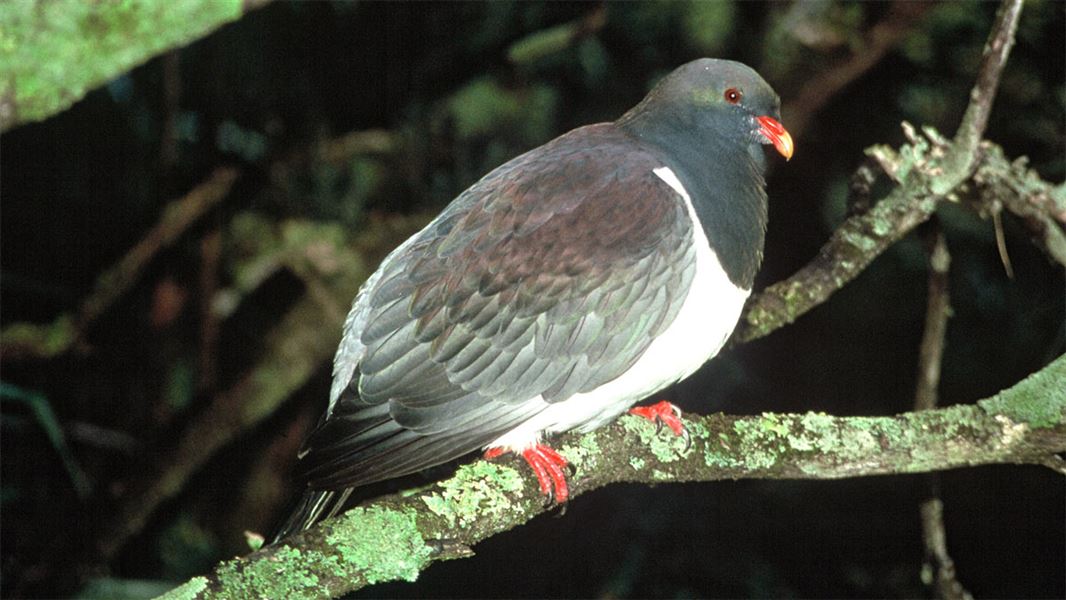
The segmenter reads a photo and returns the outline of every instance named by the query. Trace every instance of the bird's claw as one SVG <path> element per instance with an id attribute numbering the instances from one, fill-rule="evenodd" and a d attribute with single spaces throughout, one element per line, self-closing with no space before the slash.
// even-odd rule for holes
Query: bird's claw
<path id="1" fill-rule="evenodd" d="M 567 473 L 574 474 L 574 468 L 568 461 L 552 448 L 546 445 L 538 443 L 522 451 L 521 455 L 535 473 L 541 493 L 545 498 L 545 508 L 556 504 L 565 507 L 570 495 L 567 479 Z M 488 460 L 499 456 L 505 452 L 505 448 L 495 447 L 485 450 L 484 457 Z"/>
<path id="2" fill-rule="evenodd" d="M 631 408 L 629 413 L 654 422 L 656 426 L 656 434 L 660 434 L 664 425 L 668 427 L 678 436 L 683 438 L 684 444 L 683 454 L 691 448 L 691 437 L 682 422 L 682 414 L 680 409 L 667 401 L 661 401 L 650 406 Z"/>

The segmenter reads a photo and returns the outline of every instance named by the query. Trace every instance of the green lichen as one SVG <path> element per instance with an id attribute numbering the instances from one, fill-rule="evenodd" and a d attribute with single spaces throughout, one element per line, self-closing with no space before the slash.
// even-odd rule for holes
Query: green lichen
<path id="1" fill-rule="evenodd" d="M 875 240 L 864 234 L 846 227 L 844 227 L 839 230 L 842 240 L 859 250 L 865 253 L 871 252 L 876 248 L 877 244 Z"/>
<path id="2" fill-rule="evenodd" d="M 899 153 L 899 161 L 896 175 L 899 181 L 905 181 L 911 172 L 917 169 L 922 163 L 929 148 L 929 144 L 923 139 L 919 138 L 915 143 L 902 146 Z"/>
<path id="3" fill-rule="evenodd" d="M 487 461 L 478 461 L 458 468 L 455 476 L 441 484 L 441 491 L 421 498 L 431 512 L 447 519 L 451 526 L 467 527 L 481 518 L 499 516 L 518 509 L 512 501 L 512 496 L 521 496 L 525 484 L 522 475 L 513 468 Z"/>
<path id="4" fill-rule="evenodd" d="M 327 562 L 325 566 L 332 567 L 328 570 L 343 579 L 360 573 L 369 584 L 400 579 L 414 582 L 423 566 L 428 563 L 432 550 L 426 545 L 418 528 L 415 511 L 408 509 L 391 509 L 372 507 L 351 509 L 331 529 L 326 539 L 339 553 L 340 561 L 335 563 Z"/>
<path id="5" fill-rule="evenodd" d="M 183 584 L 159 596 L 157 600 L 193 600 L 208 586 L 208 580 L 204 577 L 194 577 Z"/>
<path id="6" fill-rule="evenodd" d="M 759 427 L 768 434 L 774 434 L 780 437 L 786 437 L 789 433 L 789 425 L 786 417 L 772 413 L 764 413 L 757 422 Z"/>
<path id="7" fill-rule="evenodd" d="M 40 120 L 68 107 L 91 90 L 165 50 L 187 44 L 242 14 L 242 0 L 176 0 L 165 2 L 130 0 L 111 2 L 86 2 L 78 0 L 0 2 L 0 131 L 16 123 Z"/>
<path id="8" fill-rule="evenodd" d="M 871 225 L 871 229 L 876 236 L 883 237 L 892 231 L 894 227 L 892 222 L 885 218 L 880 218 L 875 215 Z"/>
<path id="9" fill-rule="evenodd" d="M 717 468 L 732 469 L 742 467 L 743 463 L 735 458 L 732 444 L 737 441 L 724 432 L 718 432 L 716 440 L 710 441 L 707 434 L 708 441 L 704 444 L 704 461 L 707 466 Z"/>
<path id="10" fill-rule="evenodd" d="M 781 441 L 788 435 L 788 427 L 781 416 L 765 413 L 761 417 L 754 419 L 742 419 L 734 422 L 734 430 L 739 436 L 739 452 L 744 458 L 744 463 L 754 469 L 767 469 L 773 467 L 784 451 L 786 446 Z"/>
<path id="11" fill-rule="evenodd" d="M 618 421 L 627 432 L 637 435 L 643 444 L 647 446 L 660 462 L 667 463 L 677 461 L 686 456 L 692 447 L 686 448 L 686 442 L 683 436 L 674 435 L 672 431 L 662 428 L 644 418 L 631 415 L 623 415 Z"/>
<path id="12" fill-rule="evenodd" d="M 1014 386 L 978 403 L 983 410 L 990 414 L 1001 414 L 1016 422 L 1028 424 L 1031 428 L 1045 428 L 1061 424 L 1066 416 L 1066 356 L 1061 356 L 1042 370 L 1023 380 Z"/>
<path id="13" fill-rule="evenodd" d="M 634 470 L 639 471 L 643 469 L 645 465 L 645 461 L 639 457 L 632 457 L 629 461 L 630 465 Z"/>
<path id="14" fill-rule="evenodd" d="M 673 481 L 674 477 L 669 473 L 655 468 L 652 472 L 652 476 L 654 480 L 661 481 Z"/>
<path id="15" fill-rule="evenodd" d="M 804 451 L 815 450 L 825 452 L 836 447 L 839 441 L 839 435 L 837 429 L 837 420 L 823 413 L 815 413 L 811 412 L 804 415 L 800 420 L 801 430 L 788 438 L 789 445 L 793 450 Z"/>
<path id="16" fill-rule="evenodd" d="M 320 588 L 318 578 L 310 568 L 313 553 L 305 553 L 298 549 L 287 546 L 283 546 L 267 559 L 249 562 L 237 560 L 224 564 L 216 573 L 222 589 L 218 597 L 224 600 L 238 600 L 246 598 L 287 598 L 299 600 L 305 600 L 329 597 L 326 591 Z"/>
<path id="17" fill-rule="evenodd" d="M 712 447 L 708 446 L 705 450 L 704 455 L 704 462 L 709 467 L 728 469 L 734 469 L 743 466 L 741 462 L 736 460 L 729 452 L 720 452 Z"/>
<path id="18" fill-rule="evenodd" d="M 580 472 L 582 470 L 595 470 L 597 465 L 597 457 L 600 456 L 600 450 L 599 443 L 596 432 L 592 432 L 580 437 L 576 445 L 572 444 L 568 444 L 559 448 L 559 453 L 575 468 Z"/>

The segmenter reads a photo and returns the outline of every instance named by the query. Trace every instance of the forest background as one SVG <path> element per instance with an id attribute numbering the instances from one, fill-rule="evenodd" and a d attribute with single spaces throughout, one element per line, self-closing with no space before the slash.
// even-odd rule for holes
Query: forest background
<path id="1" fill-rule="evenodd" d="M 638 101 L 660 75 L 697 56 L 742 60 L 762 73 L 783 98 L 783 122 L 797 140 L 795 158 L 772 166 L 767 257 L 756 289 L 787 278 L 813 259 L 845 217 L 861 212 L 862 174 L 874 171 L 867 147 L 912 144 L 900 122 L 932 126 L 950 138 L 962 119 L 999 4 L 988 2 L 919 2 L 343 3 L 248 3 L 220 17 L 224 0 L 159 3 L 11 2 L 0 11 L 0 305 L 2 378 L 1 593 L 7 596 L 149 597 L 248 549 L 245 532 L 269 532 L 295 493 L 289 473 L 297 448 L 326 402 L 330 356 L 353 291 L 380 258 L 490 168 L 575 126 L 615 118 Z M 925 552 L 919 506 L 931 492 L 928 476 L 899 475 L 826 481 L 746 480 L 661 485 L 617 484 L 575 498 L 562 518 L 540 518 L 475 546 L 476 557 L 433 565 L 414 583 L 387 583 L 358 592 L 361 597 L 914 597 L 932 593 L 921 575 Z M 929 291 L 928 241 L 941 232 L 950 256 L 950 309 L 938 388 L 940 405 L 969 404 L 1010 387 L 1062 355 L 1066 338 L 1063 265 L 1017 214 L 975 210 L 964 199 L 939 203 L 935 218 L 890 247 L 828 301 L 767 337 L 734 346 L 666 396 L 688 412 L 742 414 L 821 412 L 842 416 L 891 415 L 913 410 Z M 1063 597 L 1066 529 L 1063 477 L 1042 466 L 999 465 L 947 471 L 937 479 L 949 549 L 962 585 L 979 597 Z M 998 145 L 1009 162 L 1027 156 L 1031 175 L 1058 186 L 1066 175 L 1066 3 L 1036 0 L 1025 4 L 984 137 Z M 449 476 L 443 468 L 367 492 L 373 495 Z M 868 190 L 876 198 L 894 185 L 880 174 Z"/>

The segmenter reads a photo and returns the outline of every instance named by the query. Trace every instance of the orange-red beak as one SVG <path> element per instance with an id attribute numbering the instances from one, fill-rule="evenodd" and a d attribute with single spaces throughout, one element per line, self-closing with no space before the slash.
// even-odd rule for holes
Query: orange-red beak
<path id="1" fill-rule="evenodd" d="M 785 128 L 774 118 L 767 116 L 760 116 L 756 118 L 760 126 L 758 131 L 772 143 L 777 151 L 788 160 L 790 159 L 793 154 L 794 147 L 792 138 Z"/>

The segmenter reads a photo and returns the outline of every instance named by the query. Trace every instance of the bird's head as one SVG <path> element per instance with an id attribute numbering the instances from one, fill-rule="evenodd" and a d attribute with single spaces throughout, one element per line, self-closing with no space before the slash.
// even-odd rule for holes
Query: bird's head
<path id="1" fill-rule="evenodd" d="M 682 132 L 706 138 L 726 139 L 743 144 L 771 144 L 786 159 L 791 158 L 793 151 L 792 138 L 780 122 L 780 100 L 772 88 L 750 67 L 734 61 L 704 58 L 683 65 L 662 78 L 644 100 L 620 119 L 619 124 L 642 136 L 649 135 L 654 138 L 657 132 L 670 131 L 673 135 Z"/>

